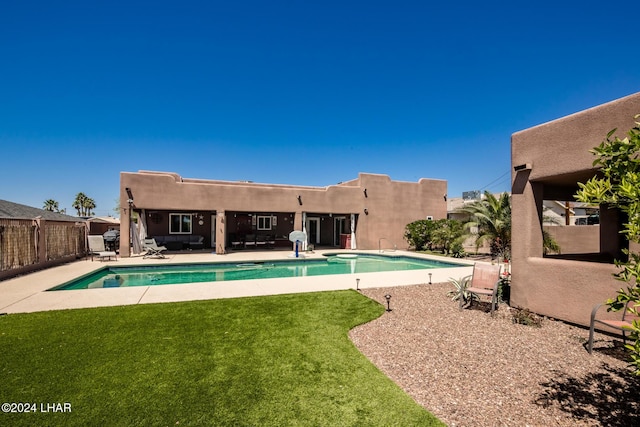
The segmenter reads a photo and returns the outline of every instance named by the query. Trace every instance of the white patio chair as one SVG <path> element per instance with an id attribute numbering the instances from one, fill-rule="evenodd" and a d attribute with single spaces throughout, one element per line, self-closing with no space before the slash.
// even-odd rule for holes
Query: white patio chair
<path id="1" fill-rule="evenodd" d="M 108 251 L 105 249 L 104 240 L 102 235 L 90 235 L 88 237 L 89 253 L 90 251 L 92 262 L 94 256 L 102 261 L 106 258 L 111 259 L 112 256 L 117 261 L 117 255 L 115 251 Z"/>
<path id="2" fill-rule="evenodd" d="M 148 258 L 152 257 L 161 258 L 165 258 L 162 252 L 168 249 L 164 246 L 158 246 L 154 238 L 145 238 L 143 242 L 143 250 L 145 250 L 145 255 L 144 253 L 143 258 Z"/>

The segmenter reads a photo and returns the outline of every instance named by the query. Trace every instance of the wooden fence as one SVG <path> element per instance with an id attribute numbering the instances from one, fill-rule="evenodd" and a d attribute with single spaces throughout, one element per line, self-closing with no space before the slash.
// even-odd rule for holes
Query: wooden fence
<path id="1" fill-rule="evenodd" d="M 72 222 L 58 221 L 51 221 L 39 218 L 35 219 L 0 219 L 0 280 L 17 275 L 63 263 L 85 256 L 87 252 L 87 226 L 85 221 Z"/>

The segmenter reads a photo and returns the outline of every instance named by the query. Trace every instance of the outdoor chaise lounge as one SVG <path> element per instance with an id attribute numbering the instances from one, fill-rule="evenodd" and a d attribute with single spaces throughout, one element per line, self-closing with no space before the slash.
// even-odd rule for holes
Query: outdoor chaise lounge
<path id="1" fill-rule="evenodd" d="M 148 258 L 152 257 L 161 258 L 165 258 L 162 252 L 168 249 L 164 246 L 158 246 L 154 238 L 146 238 L 143 242 L 142 246 L 145 251 L 143 258 Z"/>
<path id="2" fill-rule="evenodd" d="M 115 251 L 107 251 L 105 248 L 104 239 L 102 235 L 89 235 L 88 240 L 89 250 L 91 255 L 92 261 L 94 256 L 98 258 L 103 261 L 107 258 L 111 259 L 111 257 L 117 260 L 117 255 Z"/>
<path id="3" fill-rule="evenodd" d="M 470 277 L 470 283 L 466 290 L 471 293 L 469 300 L 469 306 L 471 306 L 475 295 L 478 296 L 482 295 L 491 297 L 491 315 L 493 316 L 497 303 L 497 298 L 498 288 L 500 281 L 500 265 L 480 263 L 474 264 L 473 273 Z M 462 309 L 465 302 L 463 298 L 460 298 L 459 308 Z"/>
<path id="4" fill-rule="evenodd" d="M 593 347 L 595 323 L 601 324 L 613 329 L 621 331 L 623 337 L 623 341 L 626 345 L 626 333 L 631 331 L 632 323 L 635 320 L 639 320 L 639 317 L 628 311 L 628 306 L 634 303 L 630 300 L 625 306 L 620 315 L 619 319 L 597 319 L 596 317 L 599 310 L 604 304 L 599 304 L 593 307 L 591 315 L 589 338 L 587 346 L 587 350 L 591 355 Z"/>

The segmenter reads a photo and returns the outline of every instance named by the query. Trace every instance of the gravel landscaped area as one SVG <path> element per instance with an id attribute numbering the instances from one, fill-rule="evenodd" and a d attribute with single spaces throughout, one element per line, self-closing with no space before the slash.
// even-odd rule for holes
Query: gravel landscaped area
<path id="1" fill-rule="evenodd" d="M 588 354 L 585 347 L 589 330 L 544 318 L 541 328 L 514 323 L 510 307 L 502 304 L 493 319 L 481 304 L 473 309 L 458 310 L 458 304 L 445 295 L 453 286 L 447 283 L 362 290 L 363 294 L 386 305 L 384 294 L 391 294 L 391 311 L 384 313 L 380 318 L 351 330 L 350 336 L 357 347 L 377 366 L 420 404 L 450 426 L 569 426 L 584 425 L 621 426 L 640 425 L 639 379 L 632 375 L 620 339 L 597 333 L 592 356 Z"/>

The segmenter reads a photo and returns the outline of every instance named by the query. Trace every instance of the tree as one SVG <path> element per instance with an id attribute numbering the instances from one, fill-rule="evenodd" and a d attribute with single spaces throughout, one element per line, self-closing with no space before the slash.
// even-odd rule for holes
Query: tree
<path id="1" fill-rule="evenodd" d="M 469 217 L 468 221 L 463 225 L 467 236 L 475 237 L 476 248 L 479 248 L 485 241 L 489 243 L 492 256 L 510 258 L 511 230 L 511 208 L 510 195 L 506 192 L 501 194 L 499 198 L 485 190 L 483 199 L 471 203 L 457 210 L 460 213 L 466 213 Z"/>
<path id="2" fill-rule="evenodd" d="M 93 211 L 96 207 L 95 201 L 87 196 L 83 193 L 79 192 L 76 196 L 72 206 L 77 212 L 77 216 L 88 216 L 93 215 Z"/>
<path id="3" fill-rule="evenodd" d="M 431 234 L 431 239 L 434 246 L 442 249 L 443 253 L 448 254 L 461 255 L 464 230 L 461 222 L 453 219 L 441 219 L 436 221 L 435 222 L 435 227 Z"/>
<path id="4" fill-rule="evenodd" d="M 435 227 L 435 222 L 431 220 L 417 220 L 405 226 L 405 234 L 404 236 L 408 243 L 417 251 L 425 249 L 431 249 L 432 241 L 431 235 Z"/>
<path id="5" fill-rule="evenodd" d="M 52 199 L 46 199 L 44 203 L 43 208 L 44 210 L 52 212 L 60 212 L 59 206 L 58 202 Z"/>
<path id="6" fill-rule="evenodd" d="M 628 241 L 640 243 L 640 122 L 635 122 L 636 126 L 629 130 L 626 137 L 621 140 L 618 136 L 611 138 L 617 129 L 610 131 L 602 143 L 590 151 L 597 157 L 592 164 L 600 167 L 601 176 L 597 176 L 584 183 L 579 183 L 579 190 L 576 195 L 576 200 L 587 203 L 594 203 L 618 209 L 626 215 L 627 219 L 621 232 Z M 632 314 L 637 315 L 640 304 L 640 254 L 631 252 L 625 249 L 626 261 L 616 260 L 616 266 L 621 270 L 613 275 L 616 279 L 625 283 L 626 287 L 619 290 L 616 298 L 608 299 L 609 310 L 618 311 L 626 308 Z M 629 337 L 635 342 L 626 346 L 631 352 L 632 365 L 635 365 L 635 373 L 640 376 L 640 321 L 634 320 Z M 640 114 L 634 117 L 639 119 Z"/>
<path id="7" fill-rule="evenodd" d="M 437 220 L 420 220 L 412 222 L 405 227 L 405 238 L 409 243 L 413 247 L 417 250 L 425 250 L 441 249 L 445 254 L 462 255 L 463 251 L 462 247 L 461 238 L 463 232 L 461 223 L 457 220 L 445 219 Z"/>

